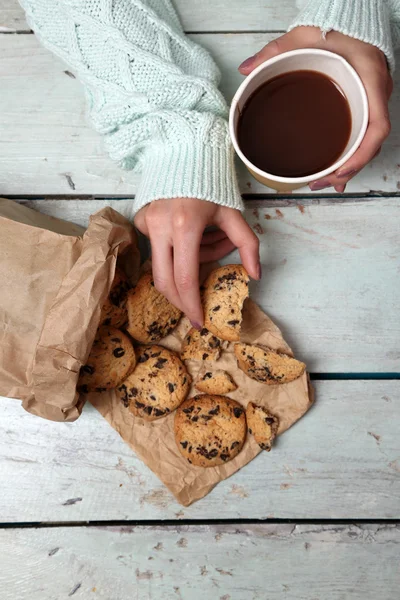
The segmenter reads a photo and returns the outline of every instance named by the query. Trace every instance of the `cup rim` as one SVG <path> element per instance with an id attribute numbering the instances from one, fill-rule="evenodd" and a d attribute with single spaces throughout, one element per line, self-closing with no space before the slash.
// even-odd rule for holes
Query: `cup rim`
<path id="1" fill-rule="evenodd" d="M 262 177 L 275 182 L 292 184 L 301 183 L 308 183 L 315 180 L 320 179 L 332 173 L 338 169 L 350 159 L 359 147 L 365 135 L 369 120 L 369 108 L 367 94 L 364 86 L 360 77 L 354 68 L 340 55 L 326 50 L 310 48 L 308 49 L 299 49 L 283 53 L 264 62 L 255 69 L 241 84 L 237 90 L 232 100 L 229 115 L 229 129 L 230 135 L 235 151 L 247 167 Z M 244 91 L 252 80 L 262 71 L 272 65 L 294 55 L 300 55 L 302 54 L 329 55 L 343 64 L 355 80 L 361 94 L 363 114 L 363 120 L 359 134 L 353 144 L 342 158 L 337 161 L 331 166 L 317 173 L 303 177 L 288 177 L 278 176 L 260 169 L 253 164 L 242 152 L 237 141 L 234 125 L 234 117 L 238 102 Z"/>

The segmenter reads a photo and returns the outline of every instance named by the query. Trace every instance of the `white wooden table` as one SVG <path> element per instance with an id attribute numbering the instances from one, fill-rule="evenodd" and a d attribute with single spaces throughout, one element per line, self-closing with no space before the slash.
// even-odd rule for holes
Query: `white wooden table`
<path id="1" fill-rule="evenodd" d="M 399 597 L 400 515 L 400 146 L 400 88 L 398 84 L 392 103 L 393 132 L 380 157 L 352 182 L 344 196 L 307 194 L 276 198 L 241 170 L 241 189 L 248 199 L 246 217 L 260 234 L 264 280 L 252 289 L 253 298 L 277 321 L 298 356 L 306 361 L 315 381 L 317 403 L 308 415 L 280 439 L 273 453 L 263 454 L 197 504 L 184 510 L 95 410 L 86 405 L 81 418 L 73 424 L 55 424 L 27 415 L 16 400 L 0 399 L 0 596 L 2 600 L 58 600 L 65 599 L 142 600 L 243 600 L 284 598 L 290 600 L 394 599 Z M 0 0 L 0 195 L 15 198 L 40 211 L 85 225 L 90 214 L 108 204 L 125 214 L 137 187 L 137 179 L 114 166 L 103 152 L 100 138 L 88 127 L 80 85 L 61 62 L 43 49 L 32 35 L 15 0 Z M 186 29 L 193 38 L 211 50 L 223 71 L 223 90 L 229 99 L 241 80 L 235 67 L 285 28 L 296 13 L 295 0 L 202 0 L 176 0 Z"/>

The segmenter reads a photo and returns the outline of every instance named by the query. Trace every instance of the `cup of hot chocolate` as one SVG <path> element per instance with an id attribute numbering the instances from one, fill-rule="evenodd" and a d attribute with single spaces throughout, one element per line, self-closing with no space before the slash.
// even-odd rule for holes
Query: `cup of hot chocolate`
<path id="1" fill-rule="evenodd" d="M 229 121 L 230 133 L 235 150 L 248 169 L 256 179 L 265 185 L 280 192 L 290 191 L 300 188 L 313 181 L 324 178 L 344 165 L 360 146 L 367 129 L 369 114 L 367 95 L 362 82 L 356 71 L 343 57 L 331 52 L 315 49 L 301 49 L 282 54 L 263 63 L 248 76 L 236 92 L 231 105 Z"/>

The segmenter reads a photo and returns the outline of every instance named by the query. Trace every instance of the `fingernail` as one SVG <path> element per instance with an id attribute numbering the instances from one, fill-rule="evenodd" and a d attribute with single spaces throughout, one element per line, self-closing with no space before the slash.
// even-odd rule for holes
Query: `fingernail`
<path id="1" fill-rule="evenodd" d="M 332 185 L 328 180 L 319 180 L 321 181 L 317 181 L 310 184 L 310 189 L 313 191 L 319 191 L 333 186 Z"/>
<path id="2" fill-rule="evenodd" d="M 245 69 L 251 66 L 253 63 L 255 59 L 255 55 L 248 58 L 244 61 L 242 63 L 239 67 L 239 69 Z"/>
<path id="3" fill-rule="evenodd" d="M 260 280 L 261 280 L 262 276 L 262 269 L 260 261 L 257 266 L 257 279 Z"/>
<path id="4" fill-rule="evenodd" d="M 191 322 L 192 327 L 197 330 L 200 331 L 202 328 L 203 327 L 199 324 L 195 322 Z"/>
<path id="5" fill-rule="evenodd" d="M 352 170 L 340 172 L 337 175 L 338 178 L 343 178 L 350 177 L 356 174 L 357 172 L 357 170 L 356 169 L 352 169 Z"/>

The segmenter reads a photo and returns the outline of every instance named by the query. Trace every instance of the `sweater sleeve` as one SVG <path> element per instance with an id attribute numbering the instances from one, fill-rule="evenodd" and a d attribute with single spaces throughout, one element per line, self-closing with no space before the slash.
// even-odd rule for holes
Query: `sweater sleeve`
<path id="1" fill-rule="evenodd" d="M 106 152 L 124 168 L 143 173 L 134 204 L 134 212 L 155 199 L 179 197 L 194 197 L 237 209 L 243 209 L 234 167 L 234 157 L 227 124 L 227 106 L 218 89 L 220 74 L 209 54 L 185 36 L 170 0 L 44 0 L 20 0 L 31 26 L 42 43 L 67 62 L 79 77 L 85 88 L 91 119 L 97 131 L 103 135 Z"/>
<path id="2" fill-rule="evenodd" d="M 344 34 L 376 46 L 386 55 L 392 73 L 395 67 L 394 48 L 400 45 L 400 0 L 304 0 L 304 7 L 300 12 L 294 23 L 290 26 L 289 30 L 299 26 L 314 26 L 320 28 L 324 34 L 332 30 L 338 31 Z"/>

